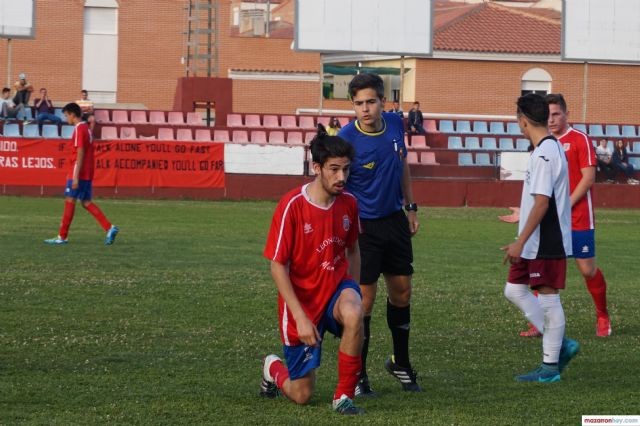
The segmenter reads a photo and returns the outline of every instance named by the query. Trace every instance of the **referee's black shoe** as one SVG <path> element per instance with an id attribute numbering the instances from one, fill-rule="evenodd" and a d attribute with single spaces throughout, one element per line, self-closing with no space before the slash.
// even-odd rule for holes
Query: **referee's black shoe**
<path id="1" fill-rule="evenodd" d="M 356 386 L 355 391 L 355 397 L 361 397 L 374 398 L 378 396 L 371 387 L 367 375 L 361 377 Z"/>
<path id="2" fill-rule="evenodd" d="M 402 367 L 396 364 L 393 355 L 388 359 L 386 360 L 385 365 L 386 370 L 393 376 L 400 381 L 402 387 L 404 391 L 411 392 L 422 392 L 422 388 L 417 384 L 417 372 L 411 368 Z"/>

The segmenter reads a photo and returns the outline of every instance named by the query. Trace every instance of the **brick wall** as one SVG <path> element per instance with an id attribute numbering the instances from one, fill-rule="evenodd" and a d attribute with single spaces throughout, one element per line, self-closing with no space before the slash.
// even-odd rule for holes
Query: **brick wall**
<path id="1" fill-rule="evenodd" d="M 24 71 L 27 75 L 27 80 L 33 84 L 36 91 L 43 87 L 47 87 L 49 97 L 54 101 L 74 100 L 79 98 L 82 70 L 82 51 L 83 41 L 82 37 L 83 5 L 83 0 L 69 0 L 64 2 L 42 1 L 36 2 L 36 39 L 31 40 L 19 39 L 12 40 L 12 57 L 11 84 L 18 80 L 18 74 Z M 7 39 L 0 39 L 0 82 L 4 88 L 7 78 Z M 36 97 L 34 92 L 32 100 Z"/>

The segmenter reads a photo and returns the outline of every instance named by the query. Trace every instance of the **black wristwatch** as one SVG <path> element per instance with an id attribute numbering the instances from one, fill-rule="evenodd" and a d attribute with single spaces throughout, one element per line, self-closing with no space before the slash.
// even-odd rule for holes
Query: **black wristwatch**
<path id="1" fill-rule="evenodd" d="M 412 212 L 417 212 L 418 208 L 418 207 L 416 203 L 408 203 L 410 204 L 406 204 L 404 207 L 407 212 L 414 211 Z"/>

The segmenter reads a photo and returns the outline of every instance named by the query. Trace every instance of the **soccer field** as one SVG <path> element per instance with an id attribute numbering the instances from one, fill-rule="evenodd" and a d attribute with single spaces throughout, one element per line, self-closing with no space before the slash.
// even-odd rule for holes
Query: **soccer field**
<path id="1" fill-rule="evenodd" d="M 0 423 L 63 424 L 125 423 L 144 424 L 329 424 L 349 421 L 329 411 L 336 375 L 337 340 L 326 336 L 316 392 L 310 404 L 301 408 L 283 399 L 263 400 L 258 397 L 263 355 L 282 352 L 277 331 L 276 294 L 262 250 L 275 202 L 226 202 L 97 200 L 106 214 L 122 230 L 113 246 L 103 246 L 103 230 L 79 207 L 67 246 L 46 246 L 42 240 L 56 235 L 63 207 L 62 199 L 0 197 Z M 567 319 L 567 335 L 579 340 L 583 348 L 557 384 L 517 384 L 512 376 L 533 369 L 541 360 L 541 340 L 517 337 L 527 323 L 502 295 L 507 270 L 499 247 L 513 240 L 517 226 L 499 222 L 496 217 L 507 209 L 427 208 L 419 211 L 422 229 L 414 239 L 415 269 L 411 340 L 412 359 L 425 393 L 405 394 L 382 366 L 392 347 L 385 317 L 384 291 L 379 293 L 373 318 L 368 373 L 379 398 L 361 401 L 367 415 L 354 421 L 375 424 L 579 424 L 583 414 L 640 414 L 640 337 L 639 286 L 640 216 L 636 210 L 598 210 L 597 259 L 608 280 L 613 335 L 608 339 L 595 338 L 593 304 L 571 260 L 566 290 L 561 294 Z"/>

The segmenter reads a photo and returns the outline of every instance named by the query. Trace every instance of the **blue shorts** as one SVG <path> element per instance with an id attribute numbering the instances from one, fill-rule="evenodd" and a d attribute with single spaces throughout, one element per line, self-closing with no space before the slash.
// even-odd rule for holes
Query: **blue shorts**
<path id="1" fill-rule="evenodd" d="M 301 378 L 320 366 L 321 356 L 321 342 L 315 346 L 303 345 L 305 344 L 292 346 L 283 345 L 283 350 L 290 379 L 293 380 Z M 361 297 L 361 292 L 357 283 L 352 280 L 343 280 L 339 285 L 328 305 L 324 315 L 320 323 L 317 327 L 321 337 L 324 336 L 324 332 L 328 331 L 335 336 L 340 337 L 342 333 L 342 327 L 333 316 L 333 311 L 336 303 L 343 290 L 350 289 L 355 289 Z"/>
<path id="2" fill-rule="evenodd" d="M 74 190 L 72 187 L 72 180 L 68 179 L 66 184 L 65 191 L 65 197 L 70 197 L 77 200 L 84 201 L 90 201 L 92 198 L 92 180 L 79 180 L 78 188 Z"/>
<path id="3" fill-rule="evenodd" d="M 584 259 L 591 258 L 595 257 L 595 245 L 594 230 L 575 231 L 572 231 L 572 239 L 573 253 L 572 257 L 579 259 Z"/>

